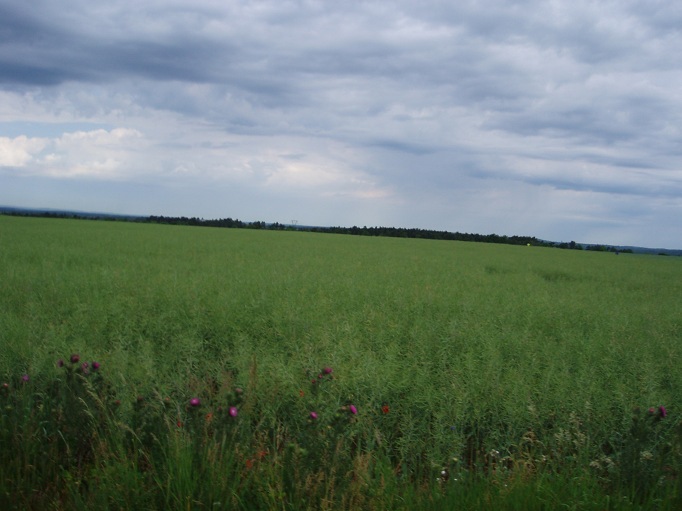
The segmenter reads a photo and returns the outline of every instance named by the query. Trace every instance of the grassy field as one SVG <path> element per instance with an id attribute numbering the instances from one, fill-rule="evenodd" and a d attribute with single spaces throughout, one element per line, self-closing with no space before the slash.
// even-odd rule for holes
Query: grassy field
<path id="1" fill-rule="evenodd" d="M 681 507 L 682 398 L 682 259 L 472 243 L 55 219 L 0 217 L 0 509 L 676 509 Z"/>

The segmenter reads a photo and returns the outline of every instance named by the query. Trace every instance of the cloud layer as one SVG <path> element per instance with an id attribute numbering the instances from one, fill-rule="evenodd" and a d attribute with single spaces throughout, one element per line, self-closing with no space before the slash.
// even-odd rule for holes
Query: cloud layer
<path id="1" fill-rule="evenodd" d="M 0 203 L 80 209 L 94 202 L 117 212 L 222 217 L 329 225 L 383 225 L 536 236 L 547 239 L 681 248 L 682 240 L 682 61 L 677 50 L 682 42 L 682 7 L 670 2 L 613 1 L 421 2 L 211 1 L 112 1 L 99 5 L 77 0 L 9 2 L 0 5 Z"/>

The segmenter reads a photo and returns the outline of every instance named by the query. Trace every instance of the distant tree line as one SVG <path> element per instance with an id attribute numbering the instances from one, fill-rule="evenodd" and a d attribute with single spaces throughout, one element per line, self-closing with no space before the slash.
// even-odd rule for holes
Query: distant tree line
<path id="1" fill-rule="evenodd" d="M 246 222 L 236 219 L 229 218 L 207 220 L 195 217 L 177 217 L 155 216 L 139 217 L 136 221 L 163 224 L 196 226 L 211 227 L 234 228 L 262 229 L 269 230 L 302 230 L 276 222 L 274 223 L 267 223 L 262 221 Z"/>
<path id="2" fill-rule="evenodd" d="M 374 227 L 360 227 L 356 226 L 350 227 L 317 227 L 294 225 L 285 225 L 277 222 L 273 223 L 268 223 L 260 221 L 252 222 L 245 222 L 229 218 L 213 220 L 206 220 L 198 218 L 154 216 L 145 217 L 151 223 L 216 227 L 239 228 L 274 230 L 292 230 L 323 233 L 383 237 L 414 238 L 442 240 L 467 241 L 520 245 L 552 246 L 552 243 L 539 240 L 535 237 L 525 236 L 511 236 L 492 234 L 485 235 L 414 228 Z"/>
<path id="3" fill-rule="evenodd" d="M 206 220 L 195 217 L 183 217 L 148 216 L 150 217 L 142 217 L 137 221 L 161 224 L 197 226 L 233 228 L 242 228 L 249 227 L 249 224 L 236 219 L 229 218 L 221 219 Z"/>
<path id="4" fill-rule="evenodd" d="M 632 249 L 621 249 L 605 245 L 581 245 L 574 241 L 560 243 L 542 240 L 529 236 L 511 236 L 492 234 L 487 235 L 414 228 L 376 227 L 317 227 L 282 224 L 278 222 L 268 223 L 263 221 L 247 222 L 232 218 L 216 219 L 206 219 L 194 217 L 144 216 L 136 216 L 44 210 L 33 210 L 14 208 L 0 208 L 0 214 L 20 216 L 37 216 L 42 217 L 121 221 L 176 225 L 228 228 L 239 228 L 269 230 L 290 230 L 337 234 L 382 237 L 413 238 L 439 240 L 465 241 L 517 245 L 525 245 L 551 247 L 563 249 L 601 251 L 632 253 Z"/>
<path id="5" fill-rule="evenodd" d="M 534 237 L 524 236 L 511 236 L 492 234 L 483 235 L 481 234 L 454 232 L 413 228 L 377 227 L 362 227 L 355 226 L 351 227 L 309 227 L 304 229 L 313 232 L 370 236 L 377 236 L 407 238 L 433 239 L 438 240 L 471 241 L 490 243 L 522 245 L 543 245 L 543 242 Z"/>

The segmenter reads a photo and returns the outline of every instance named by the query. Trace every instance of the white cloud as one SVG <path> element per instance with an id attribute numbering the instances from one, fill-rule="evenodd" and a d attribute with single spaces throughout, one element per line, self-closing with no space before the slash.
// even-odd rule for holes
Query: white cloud
<path id="1" fill-rule="evenodd" d="M 101 129 L 90 131 L 80 131 L 65 133 L 57 138 L 29 138 L 23 135 L 13 139 L 0 137 L 0 166 L 16 168 L 17 172 L 61 178 L 70 178 L 79 177 L 99 179 L 122 179 L 129 173 L 134 157 L 135 139 L 141 138 L 141 134 L 136 130 L 125 128 L 117 128 L 109 131 Z"/>
<path id="2" fill-rule="evenodd" d="M 13 138 L 0 137 L 0 167 L 24 167 L 30 163 L 34 158 L 47 144 L 46 140 L 39 138 L 30 138 L 24 135 Z"/>

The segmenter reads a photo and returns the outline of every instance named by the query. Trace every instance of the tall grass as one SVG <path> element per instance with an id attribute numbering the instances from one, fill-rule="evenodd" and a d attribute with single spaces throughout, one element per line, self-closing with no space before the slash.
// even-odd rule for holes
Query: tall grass
<path id="1" fill-rule="evenodd" d="M 564 505 L 578 509 L 673 509 L 680 504 L 679 468 L 682 455 L 679 406 L 682 387 L 680 357 L 682 266 L 679 259 L 468 243 L 186 227 L 0 216 L 0 377 L 3 381 L 0 468 L 0 500 L 7 508 L 264 509 L 540 509 Z M 96 372 L 81 362 L 101 362 Z"/>

